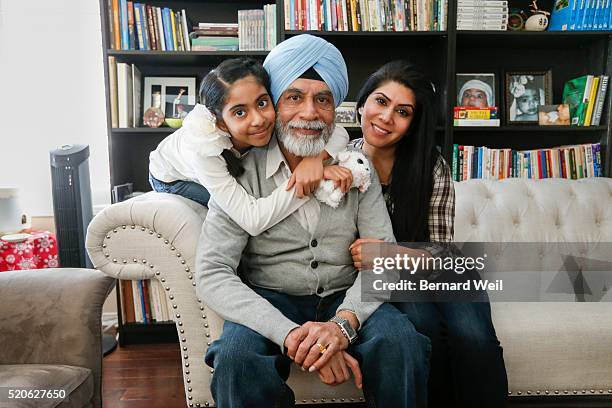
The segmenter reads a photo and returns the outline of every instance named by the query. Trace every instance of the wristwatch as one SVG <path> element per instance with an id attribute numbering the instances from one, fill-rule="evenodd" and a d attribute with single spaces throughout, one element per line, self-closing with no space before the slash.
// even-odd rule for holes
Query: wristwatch
<path id="1" fill-rule="evenodd" d="M 336 315 L 332 317 L 329 321 L 337 324 L 341 330 L 343 334 L 349 342 L 349 344 L 353 344 L 356 340 L 358 336 L 355 330 L 346 319 Z"/>

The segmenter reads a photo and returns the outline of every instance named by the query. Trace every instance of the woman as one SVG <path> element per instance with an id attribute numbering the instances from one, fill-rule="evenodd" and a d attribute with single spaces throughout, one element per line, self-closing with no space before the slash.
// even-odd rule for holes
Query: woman
<path id="1" fill-rule="evenodd" d="M 435 147 L 435 91 L 432 83 L 412 64 L 402 61 L 395 61 L 385 65 L 369 77 L 358 95 L 357 102 L 363 137 L 352 142 L 353 146 L 361 148 L 369 155 L 379 176 L 397 242 L 418 242 L 447 243 L 453 241 L 454 215 L 454 191 L 449 166 Z M 442 302 L 416 303 L 395 303 L 396 307 L 411 319 L 418 331 L 430 337 L 432 343 L 431 366 L 428 391 L 429 407 L 504 407 L 507 394 L 507 380 L 502 351 L 491 320 L 489 302 L 447 303 Z M 357 268 L 361 267 L 361 244 L 374 240 L 359 239 L 350 247 Z"/>

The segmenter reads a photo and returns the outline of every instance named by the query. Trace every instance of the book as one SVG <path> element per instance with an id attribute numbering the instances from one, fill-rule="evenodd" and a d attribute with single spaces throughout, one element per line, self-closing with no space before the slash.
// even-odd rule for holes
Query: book
<path id="1" fill-rule="evenodd" d="M 130 64 L 124 63 L 117 63 L 117 84 L 118 106 L 118 126 L 121 128 L 127 128 L 132 127 L 133 122 L 132 79 L 132 68 Z"/>
<path id="2" fill-rule="evenodd" d="M 570 30 L 570 25 L 572 14 L 572 10 L 575 9 L 575 5 L 577 0 L 555 0 L 553 8 L 550 19 L 550 23 L 547 31 L 565 31 Z"/>
<path id="3" fill-rule="evenodd" d="M 592 121 L 591 125 L 599 127 L 602 115 L 608 86 L 609 76 L 602 74 L 599 87 L 597 95 L 595 102 L 594 112 Z"/>
<path id="4" fill-rule="evenodd" d="M 489 126 L 496 127 L 500 126 L 500 119 L 485 119 L 481 120 L 475 119 L 454 119 L 454 126 L 459 127 L 468 127 L 472 126 L 477 127 L 485 127 Z"/>
<path id="5" fill-rule="evenodd" d="M 116 60 L 114 56 L 109 56 L 108 59 L 109 86 L 111 118 L 111 127 L 115 128 L 119 127 L 118 112 L 118 105 L 117 82 L 117 65 Z"/>
<path id="6" fill-rule="evenodd" d="M 132 127 L 136 128 L 140 126 L 142 121 L 141 120 L 142 116 L 141 111 L 141 100 L 142 78 L 141 72 L 139 70 L 134 64 L 131 65 L 132 81 Z"/>
<path id="7" fill-rule="evenodd" d="M 478 108 L 470 107 L 454 107 L 454 119 L 498 119 L 498 111 L 497 107 Z"/>
<path id="8" fill-rule="evenodd" d="M 113 39 L 114 50 L 122 50 L 121 33 L 120 10 L 119 0 L 112 0 L 112 7 L 113 13 L 112 28 L 114 40 Z"/>
<path id="9" fill-rule="evenodd" d="M 122 318 L 124 323 L 136 321 L 135 314 L 133 293 L 131 280 L 119 280 L 120 292 L 120 297 L 122 301 Z"/>
<path id="10" fill-rule="evenodd" d="M 121 50 L 129 50 L 130 48 L 129 38 L 128 17 L 128 11 L 127 0 L 119 0 L 119 4 L 121 32 Z"/>
<path id="11" fill-rule="evenodd" d="M 570 109 L 571 125 L 580 126 L 584 124 L 584 118 L 586 109 L 586 105 L 584 101 L 585 94 L 587 94 L 586 90 L 591 88 L 588 87 L 589 83 L 592 83 L 592 77 L 589 82 L 589 75 L 585 75 L 566 82 L 564 86 L 562 99 L 564 104 L 568 104 Z"/>
<path id="12" fill-rule="evenodd" d="M 594 76 L 588 98 L 587 108 L 585 116 L 584 126 L 590 126 L 592 118 L 595 101 L 599 87 L 600 76 Z"/>
<path id="13" fill-rule="evenodd" d="M 189 36 L 189 30 L 188 28 L 189 26 L 185 9 L 181 9 L 181 20 L 183 35 L 183 41 L 185 45 L 185 50 L 187 51 L 191 51 L 190 41 Z"/>

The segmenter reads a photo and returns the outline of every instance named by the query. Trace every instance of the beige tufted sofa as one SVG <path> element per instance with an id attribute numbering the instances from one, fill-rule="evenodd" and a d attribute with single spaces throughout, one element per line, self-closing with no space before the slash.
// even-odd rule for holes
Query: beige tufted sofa
<path id="1" fill-rule="evenodd" d="M 208 385 L 214 372 L 204 362 L 204 355 L 209 344 L 221 334 L 222 320 L 206 306 L 205 299 L 198 299 L 195 290 L 194 265 L 197 240 L 206 212 L 205 208 L 181 197 L 158 193 L 148 193 L 130 200 L 110 206 L 95 217 L 88 229 L 87 247 L 95 267 L 112 276 L 121 279 L 158 279 L 166 289 L 168 306 L 173 310 L 183 357 L 184 386 L 189 406 L 214 406 Z M 612 401 L 612 303 L 493 303 L 493 319 L 504 350 L 511 396 L 549 398 L 583 396 L 595 396 Z M 473 180 L 455 184 L 457 201 L 455 234 L 457 241 L 525 241 L 529 242 L 566 241 L 612 242 L 612 179 L 599 178 L 575 181 L 556 179 L 534 181 L 515 179 L 501 181 Z M 299 403 L 323 403 L 362 401 L 362 395 L 350 382 L 334 388 L 322 385 L 315 376 L 293 369 L 289 381 Z"/>

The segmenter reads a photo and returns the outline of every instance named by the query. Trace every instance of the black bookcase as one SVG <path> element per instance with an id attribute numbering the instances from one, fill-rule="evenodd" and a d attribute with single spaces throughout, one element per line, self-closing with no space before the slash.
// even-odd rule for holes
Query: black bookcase
<path id="1" fill-rule="evenodd" d="M 369 74 L 388 61 L 399 59 L 414 61 L 430 74 L 438 92 L 439 121 L 436 131 L 438 143 L 446 159 L 450 162 L 453 143 L 497 148 L 532 149 L 582 143 L 601 143 L 604 175 L 610 177 L 612 134 L 612 107 L 607 96 L 600 127 L 549 127 L 504 125 L 493 128 L 454 128 L 452 118 L 456 97 L 456 73 L 496 73 L 496 93 L 502 118 L 505 112 L 503 83 L 506 71 L 531 71 L 552 70 L 554 103 L 560 103 L 564 82 L 585 74 L 604 74 L 612 76 L 612 31 L 542 32 L 526 32 L 456 31 L 457 0 L 448 0 L 448 30 L 444 32 L 308 32 L 322 37 L 336 45 L 344 55 L 349 71 L 350 85 L 347 101 L 354 101 L 358 90 Z M 268 52 L 196 52 L 118 51 L 110 49 L 108 17 L 108 0 L 99 0 L 102 28 L 111 186 L 132 182 L 136 191 L 148 191 L 148 156 L 162 139 L 174 130 L 167 128 L 111 128 L 108 57 L 113 55 L 117 62 L 134 63 L 144 76 L 195 76 L 199 80 L 211 69 L 224 59 L 239 56 L 250 56 L 263 61 Z M 237 10 L 259 8 L 273 0 L 167 1 L 142 1 L 147 4 L 185 10 L 192 22 L 237 22 Z M 149 325 L 120 323 L 121 343 L 173 341 L 177 338 L 172 322 Z M 284 31 L 283 0 L 277 0 L 278 42 L 304 31 Z M 529 10 L 529 1 L 509 0 L 509 6 Z M 553 0 L 539 0 L 540 9 L 552 10 Z M 348 130 L 352 137 L 360 137 L 359 128 Z"/>

